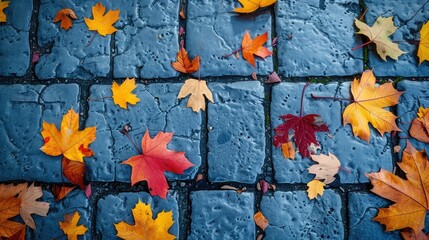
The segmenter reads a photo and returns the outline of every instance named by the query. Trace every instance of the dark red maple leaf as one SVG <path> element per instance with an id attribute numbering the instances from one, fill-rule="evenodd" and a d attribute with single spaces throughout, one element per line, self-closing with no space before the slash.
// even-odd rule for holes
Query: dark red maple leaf
<path id="1" fill-rule="evenodd" d="M 274 142 L 275 147 L 281 147 L 281 143 L 287 143 L 293 137 L 295 140 L 295 144 L 298 148 L 302 156 L 306 157 L 310 157 L 310 154 L 314 154 L 311 149 L 312 143 L 316 147 L 320 146 L 316 138 L 315 133 L 318 132 L 327 132 L 329 131 L 328 127 L 325 123 L 320 115 L 315 114 L 311 114 L 301 117 L 290 114 L 280 116 L 285 122 L 274 129 L 275 133 Z"/>
<path id="2" fill-rule="evenodd" d="M 172 139 L 173 133 L 160 132 L 152 139 L 147 130 L 142 140 L 142 146 L 143 154 L 134 156 L 121 163 L 132 166 L 131 183 L 133 185 L 140 181 L 145 180 L 147 181 L 150 193 L 153 196 L 158 196 L 165 199 L 169 187 L 164 172 L 167 171 L 177 174 L 183 174 L 185 170 L 194 165 L 186 158 L 184 152 L 178 152 L 167 149 L 167 145 Z"/>

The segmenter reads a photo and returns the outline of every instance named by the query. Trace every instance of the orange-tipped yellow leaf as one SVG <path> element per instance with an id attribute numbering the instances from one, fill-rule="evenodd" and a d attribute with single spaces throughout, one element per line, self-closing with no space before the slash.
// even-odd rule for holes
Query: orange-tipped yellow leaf
<path id="1" fill-rule="evenodd" d="M 317 198 L 318 195 L 322 196 L 324 192 L 325 189 L 324 188 L 325 184 L 322 182 L 316 179 L 315 179 L 311 181 L 306 185 L 308 186 L 307 193 L 308 197 L 310 200 L 316 198 Z"/>
<path id="2" fill-rule="evenodd" d="M 244 7 L 239 8 L 235 8 L 233 11 L 237 13 L 250 13 L 256 11 L 257 9 L 269 6 L 275 3 L 278 0 L 239 0 L 240 4 Z"/>

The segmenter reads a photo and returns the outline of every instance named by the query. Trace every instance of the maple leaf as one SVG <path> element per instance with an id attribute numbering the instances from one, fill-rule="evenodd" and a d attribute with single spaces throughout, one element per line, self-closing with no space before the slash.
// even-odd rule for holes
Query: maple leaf
<path id="1" fill-rule="evenodd" d="M 21 202 L 20 199 L 18 199 L 14 197 L 10 197 L 10 198 L 1 199 L 0 202 L 0 222 L 6 221 L 6 220 L 19 214 L 20 210 L 20 206 Z M 1 234 L 1 230 L 0 232 Z"/>
<path id="2" fill-rule="evenodd" d="M 105 8 L 100 2 L 95 5 L 92 8 L 93 19 L 85 18 L 84 17 L 85 22 L 89 29 L 89 30 L 93 30 L 97 31 L 100 35 L 105 36 L 108 34 L 112 34 L 118 30 L 112 25 L 119 19 L 120 10 L 109 10 L 104 16 L 105 10 Z"/>
<path id="3" fill-rule="evenodd" d="M 409 129 L 410 136 L 416 139 L 421 142 L 425 143 L 429 143 L 429 108 L 427 108 L 419 107 L 417 115 L 419 116 L 417 118 L 412 119 L 410 130 Z"/>
<path id="4" fill-rule="evenodd" d="M 130 79 L 126 77 L 126 80 L 120 85 L 119 85 L 114 81 L 112 85 L 112 97 L 114 101 L 114 103 L 118 105 L 122 108 L 127 109 L 127 103 L 135 105 L 136 103 L 140 101 L 140 100 L 136 95 L 131 92 L 137 87 L 135 83 L 135 78 Z"/>
<path id="5" fill-rule="evenodd" d="M 210 102 L 214 103 L 212 93 L 208 87 L 207 86 L 206 81 L 202 80 L 193 79 L 189 79 L 187 80 L 186 80 L 179 93 L 177 98 L 179 99 L 184 98 L 191 94 L 189 98 L 187 103 L 187 107 L 191 107 L 194 112 L 198 112 L 201 108 L 204 112 L 206 107 L 204 95 Z"/>
<path id="6" fill-rule="evenodd" d="M 77 19 L 77 17 L 73 10 L 69 8 L 66 8 L 59 10 L 56 16 L 53 21 L 54 23 L 57 22 L 61 21 L 60 28 L 62 28 L 66 30 L 66 32 L 70 28 L 72 27 L 73 23 L 72 24 L 72 19 Z"/>
<path id="7" fill-rule="evenodd" d="M 319 132 L 328 132 L 329 130 L 327 125 L 323 121 L 321 116 L 316 114 L 310 114 L 302 117 L 289 114 L 280 116 L 285 122 L 274 129 L 275 133 L 274 140 L 274 145 L 277 147 L 281 147 L 282 144 L 289 142 L 292 137 L 295 139 L 295 143 L 299 150 L 302 156 L 306 157 L 310 157 L 310 152 L 312 153 L 315 151 L 312 149 L 319 147 L 319 144 L 314 133 Z"/>
<path id="8" fill-rule="evenodd" d="M 334 175 L 338 173 L 340 165 L 340 161 L 338 159 L 334 154 L 328 153 L 328 155 L 321 154 L 319 155 L 311 155 L 312 160 L 313 160 L 319 163 L 313 165 L 308 168 L 308 172 L 316 175 L 314 179 L 320 180 L 324 179 L 323 183 L 328 184 L 332 183 L 335 179 Z"/>
<path id="9" fill-rule="evenodd" d="M 422 27 L 420 31 L 420 39 L 417 56 L 419 57 L 419 64 L 426 60 L 429 60 L 429 21 L 422 26 Z"/>
<path id="10" fill-rule="evenodd" d="M 80 215 L 78 211 L 73 212 L 75 213 L 64 215 L 64 222 L 59 222 L 60 229 L 64 232 L 65 235 L 67 235 L 68 240 L 76 240 L 78 239 L 77 235 L 84 235 L 88 229 L 82 224 L 83 225 L 77 225 L 80 219 Z"/>
<path id="11" fill-rule="evenodd" d="M 429 234 L 426 234 L 422 231 L 421 231 L 416 234 L 413 230 L 409 228 L 406 228 L 400 231 L 401 235 L 402 236 L 404 240 L 429 240 Z"/>
<path id="12" fill-rule="evenodd" d="M 20 214 L 26 225 L 35 230 L 35 225 L 34 221 L 31 216 L 32 213 L 42 216 L 46 216 L 49 210 L 49 203 L 45 202 L 41 202 L 35 201 L 39 198 L 43 196 L 42 187 L 35 187 L 34 183 L 22 191 L 18 196 L 21 202 L 20 206 Z"/>
<path id="13" fill-rule="evenodd" d="M 397 43 L 393 43 L 388 37 L 396 31 L 397 27 L 393 25 L 392 17 L 386 18 L 379 16 L 373 26 L 371 27 L 361 21 L 357 19 L 355 21 L 355 25 L 359 28 L 359 32 L 356 34 L 362 34 L 368 37 L 370 41 L 361 46 L 374 42 L 376 45 L 377 52 L 381 58 L 385 61 L 387 56 L 391 57 L 393 59 L 398 60 L 399 56 L 406 53 L 400 49 Z"/>
<path id="14" fill-rule="evenodd" d="M 252 39 L 248 31 L 246 30 L 242 40 L 242 52 L 243 58 L 249 62 L 252 66 L 256 68 L 254 55 L 265 59 L 267 57 L 273 54 L 272 53 L 272 52 L 267 49 L 268 48 L 261 46 L 267 41 L 268 37 L 268 32 L 267 32 Z"/>
<path id="15" fill-rule="evenodd" d="M 262 231 L 265 231 L 266 227 L 268 227 L 269 222 L 266 218 L 262 213 L 263 212 L 258 211 L 255 215 L 254 213 L 254 221 L 256 225 L 262 229 Z"/>
<path id="16" fill-rule="evenodd" d="M 7 17 L 5 13 L 4 14 L 4 9 L 8 7 L 10 2 L 11 1 L 0 1 L 0 22 L 5 22 L 7 21 Z"/>
<path id="17" fill-rule="evenodd" d="M 78 131 L 79 125 L 79 115 L 71 108 L 63 117 L 61 124 L 61 131 L 58 130 L 55 125 L 43 121 L 43 129 L 41 133 L 44 140 L 44 144 L 41 149 L 45 153 L 52 156 L 58 156 L 62 154 L 68 159 L 74 161 L 83 162 L 83 156 L 92 156 L 93 152 L 88 147 L 89 144 L 95 140 L 96 127 L 90 127 L 86 128 L 82 131 Z"/>
<path id="18" fill-rule="evenodd" d="M 167 145 L 172 139 L 173 133 L 158 132 L 158 134 L 152 139 L 149 134 L 149 131 L 147 130 L 142 140 L 142 147 L 143 153 L 140 155 L 134 156 L 123 162 L 120 164 L 127 164 L 132 167 L 131 182 L 132 185 L 140 181 L 145 180 L 147 181 L 150 193 L 153 196 L 158 196 L 165 199 L 168 191 L 168 184 L 164 174 L 165 170 L 177 174 L 183 174 L 185 170 L 194 165 L 185 157 L 185 152 L 178 152 L 167 149 Z"/>
<path id="19" fill-rule="evenodd" d="M 16 234 L 20 232 L 23 228 L 25 231 L 25 225 L 21 223 L 13 221 L 5 220 L 4 221 L 0 221 L 0 238 L 2 237 L 11 238 Z M 1 204 L 1 200 L 0 202 Z"/>
<path id="20" fill-rule="evenodd" d="M 182 47 L 179 51 L 177 55 L 177 61 L 171 63 L 172 67 L 176 70 L 183 73 L 193 73 L 199 70 L 200 64 L 200 56 L 197 56 L 191 61 L 185 48 Z"/>
<path id="21" fill-rule="evenodd" d="M 395 202 L 387 208 L 380 208 L 377 216 L 372 219 L 386 226 L 386 232 L 409 227 L 416 233 L 420 232 L 424 227 L 426 211 L 429 210 L 429 164 L 425 150 L 417 151 L 408 141 L 407 146 L 402 155 L 402 162 L 397 163 L 406 175 L 406 180 L 399 177 L 383 169 L 376 173 L 371 173 L 367 175 L 373 186 L 372 192 L 382 197 Z"/>
<path id="22" fill-rule="evenodd" d="M 325 184 L 322 182 L 316 179 L 314 179 L 307 184 L 308 188 L 307 190 L 307 194 L 310 200 L 316 198 L 317 198 L 318 195 L 322 196 L 324 192 L 325 189 L 324 188 Z"/>
<path id="23" fill-rule="evenodd" d="M 26 240 L 26 228 L 24 224 L 22 224 L 18 223 L 17 228 L 17 229 L 18 230 L 14 229 L 16 232 L 11 236 L 6 239 L 9 240 Z"/>
<path id="24" fill-rule="evenodd" d="M 72 183 L 78 185 L 81 189 L 85 189 L 84 179 L 86 170 L 85 168 L 85 164 L 82 162 L 72 161 L 65 157 L 62 157 L 62 167 L 63 175 Z"/>
<path id="25" fill-rule="evenodd" d="M 172 211 L 165 212 L 163 211 L 158 214 L 154 220 L 153 215 L 150 204 L 146 204 L 140 201 L 140 198 L 138 202 L 132 210 L 133 215 L 135 224 L 133 225 L 127 223 L 122 221 L 116 224 L 114 224 L 117 231 L 117 236 L 123 239 L 130 239 L 153 240 L 173 240 L 177 238 L 168 232 L 169 228 L 174 224 Z"/>
<path id="26" fill-rule="evenodd" d="M 275 3 L 278 0 L 238 0 L 241 4 L 244 7 L 240 8 L 236 8 L 232 11 L 239 13 L 249 13 L 253 12 L 258 9 L 261 8 L 269 6 Z"/>
<path id="27" fill-rule="evenodd" d="M 27 187 L 28 185 L 27 183 L 23 183 L 15 185 L 11 183 L 12 184 L 0 184 L 0 200 L 2 200 L 12 198 L 14 197 Z"/>
<path id="28" fill-rule="evenodd" d="M 400 131 L 395 122 L 397 117 L 392 113 L 382 108 L 396 105 L 402 93 L 393 88 L 393 82 L 385 83 L 377 87 L 375 85 L 376 80 L 371 69 L 363 72 L 360 80 L 355 78 L 351 85 L 351 92 L 354 99 L 352 103 L 346 107 L 343 113 L 343 124 L 351 123 L 353 131 L 355 137 L 358 137 L 369 142 L 370 138 L 370 131 L 368 123 L 371 123 L 374 128 L 377 129 L 382 136 L 385 132 Z"/>
<path id="29" fill-rule="evenodd" d="M 281 148 L 283 155 L 285 159 L 290 159 L 294 160 L 295 158 L 296 152 L 292 141 L 287 141 L 289 142 L 283 143 L 281 144 Z"/>

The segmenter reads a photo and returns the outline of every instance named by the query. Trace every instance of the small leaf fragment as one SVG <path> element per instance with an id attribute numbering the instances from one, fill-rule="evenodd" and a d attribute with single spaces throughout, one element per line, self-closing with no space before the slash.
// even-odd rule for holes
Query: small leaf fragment
<path id="1" fill-rule="evenodd" d="M 322 182 L 316 179 L 314 179 L 307 184 L 308 188 L 307 190 L 307 194 L 310 200 L 317 198 L 318 195 L 322 196 L 324 192 L 325 189 L 324 188 L 325 184 Z"/>
<path id="2" fill-rule="evenodd" d="M 268 227 L 269 223 L 269 222 L 266 218 L 262 213 L 263 212 L 258 211 L 255 215 L 254 213 L 254 221 L 257 226 L 263 230 L 261 231 L 265 231 L 266 227 Z"/>
<path id="3" fill-rule="evenodd" d="M 77 19 L 77 17 L 75 13 L 72 9 L 68 8 L 65 8 L 58 11 L 56 16 L 53 21 L 55 23 L 61 21 L 60 28 L 62 28 L 66 30 L 67 32 L 73 25 L 72 20 L 75 19 L 73 20 Z"/>
<path id="4" fill-rule="evenodd" d="M 69 194 L 72 190 L 76 188 L 76 186 L 71 186 L 61 185 L 55 184 L 57 185 L 53 185 L 52 190 L 53 195 L 54 195 L 56 201 L 60 201 L 61 200 Z"/>
<path id="5" fill-rule="evenodd" d="M 244 7 L 240 8 L 235 8 L 233 11 L 237 13 L 250 13 L 256 11 L 257 9 L 269 6 L 275 3 L 278 0 L 238 0 L 241 4 Z"/>
<path id="6" fill-rule="evenodd" d="M 420 106 L 418 110 L 417 117 L 412 120 L 410 130 L 409 129 L 410 136 L 416 139 L 421 142 L 425 143 L 429 143 L 429 108 L 424 108 Z"/>
<path id="7" fill-rule="evenodd" d="M 3 22 L 7 22 L 7 17 L 5 13 L 4 14 L 4 9 L 8 7 L 10 2 L 11 1 L 0 1 L 0 23 Z"/>
<path id="8" fill-rule="evenodd" d="M 429 21 L 422 26 L 422 27 L 420 31 L 420 39 L 417 56 L 419 57 L 419 64 L 426 60 L 427 62 L 429 59 Z"/>
<path id="9" fill-rule="evenodd" d="M 294 160 L 295 158 L 296 152 L 292 141 L 287 141 L 286 143 L 282 143 L 281 146 L 281 148 L 283 155 L 285 159 L 289 159 Z"/>

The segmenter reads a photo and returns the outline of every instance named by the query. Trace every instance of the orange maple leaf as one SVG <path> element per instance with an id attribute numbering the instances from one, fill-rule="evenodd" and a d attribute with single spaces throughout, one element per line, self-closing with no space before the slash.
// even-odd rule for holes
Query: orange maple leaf
<path id="1" fill-rule="evenodd" d="M 191 61 L 185 48 L 181 48 L 178 53 L 177 56 L 177 61 L 171 63 L 172 67 L 176 70 L 183 73 L 192 73 L 197 72 L 200 66 L 200 56 L 195 57 L 192 61 Z"/>
<path id="2" fill-rule="evenodd" d="M 169 133 L 159 132 L 152 140 L 147 130 L 142 140 L 142 147 L 143 153 L 140 155 L 134 156 L 121 163 L 132 166 L 131 183 L 133 185 L 140 181 L 145 180 L 147 181 L 150 193 L 153 196 L 158 196 L 165 199 L 168 191 L 168 183 L 163 173 L 167 171 L 178 174 L 183 174 L 185 170 L 193 165 L 185 156 L 185 152 L 178 152 L 167 149 L 167 145 L 172 139 L 173 133 Z"/>
<path id="3" fill-rule="evenodd" d="M 119 85 L 114 81 L 112 85 L 112 96 L 114 103 L 118 105 L 122 108 L 127 109 L 127 103 L 135 105 L 136 103 L 140 101 L 140 100 L 136 95 L 131 92 L 137 87 L 135 83 L 135 78 L 130 79 L 126 77 L 126 80 L 120 85 Z"/>
<path id="4" fill-rule="evenodd" d="M 409 132 L 411 137 L 415 138 L 419 141 L 423 142 L 424 143 L 429 143 L 429 108 L 424 108 L 420 106 L 417 113 L 418 117 L 413 119 L 411 123 L 411 126 Z"/>
<path id="5" fill-rule="evenodd" d="M 105 8 L 100 2 L 95 5 L 92 8 L 93 19 L 85 18 L 84 17 L 85 22 L 89 29 L 89 30 L 93 30 L 97 31 L 100 35 L 105 36 L 108 34 L 112 34 L 118 30 L 112 25 L 119 19 L 120 10 L 109 10 L 104 16 L 105 10 Z"/>
<path id="6" fill-rule="evenodd" d="M 146 204 L 140 201 L 140 198 L 138 202 L 132 210 L 132 212 L 134 219 L 134 223 L 133 225 L 126 222 L 122 221 L 118 223 L 114 224 L 117 231 L 117 236 L 123 239 L 130 239 L 153 240 L 153 239 L 160 240 L 173 240 L 177 238 L 168 232 L 169 228 L 174 224 L 172 211 L 165 212 L 163 211 L 158 214 L 154 220 L 153 215 L 150 204 Z"/>
<path id="7" fill-rule="evenodd" d="M 387 208 L 380 208 L 378 214 L 373 220 L 377 221 L 386 226 L 386 231 L 391 231 L 410 227 L 415 233 L 419 233 L 424 227 L 426 213 L 429 208 L 429 163 L 425 151 L 418 151 L 408 142 L 406 149 L 403 151 L 402 162 L 398 163 L 399 167 L 405 172 L 407 181 L 383 169 L 376 173 L 369 173 L 368 177 L 374 187 L 371 191 L 380 196 L 395 202 Z"/>
<path id="8" fill-rule="evenodd" d="M 88 229 L 83 225 L 77 225 L 80 219 L 80 215 L 78 211 L 73 212 L 75 213 L 64 215 L 64 222 L 59 222 L 60 228 L 64 233 L 66 235 L 67 235 L 68 240 L 76 240 L 78 239 L 78 235 L 84 235 Z"/>
<path id="9" fill-rule="evenodd" d="M 264 59 L 269 56 L 273 53 L 267 49 L 268 48 L 261 46 L 267 41 L 268 37 L 268 32 L 267 32 L 252 39 L 248 31 L 246 29 L 242 42 L 242 52 L 243 58 L 249 62 L 250 64 L 256 68 L 254 56 L 252 55 L 255 55 Z"/>
<path id="10" fill-rule="evenodd" d="M 43 122 L 43 128 L 41 134 L 45 142 L 41 149 L 45 153 L 52 156 L 58 156 L 62 154 L 70 160 L 74 161 L 83 162 L 83 156 L 92 156 L 93 152 L 88 147 L 89 144 L 95 140 L 96 127 L 88 127 L 81 131 L 78 130 L 79 126 L 79 115 L 71 108 L 64 116 L 61 123 L 61 131 L 58 130 L 54 124 Z"/>
<path id="11" fill-rule="evenodd" d="M 64 8 L 64 9 L 59 10 L 56 16 L 53 21 L 54 23 L 57 22 L 61 21 L 60 28 L 62 28 L 66 30 L 66 31 L 69 30 L 70 26 L 71 28 L 73 24 L 72 21 L 72 19 L 77 19 L 77 17 L 73 10 L 68 8 Z"/>
<path id="12" fill-rule="evenodd" d="M 363 72 L 361 79 L 355 78 L 351 85 L 351 92 L 354 98 L 353 102 L 347 106 L 343 113 L 343 124 L 351 123 L 353 131 L 355 137 L 358 137 L 369 142 L 370 138 L 370 131 L 368 123 L 371 123 L 374 128 L 376 128 L 382 136 L 385 132 L 400 131 L 395 122 L 397 117 L 392 113 L 382 108 L 396 105 L 402 93 L 393 88 L 393 83 L 385 83 L 376 87 L 375 84 L 376 80 L 371 69 Z"/>
<path id="13" fill-rule="evenodd" d="M 269 6 L 275 3 L 278 0 L 237 0 L 244 6 L 241 8 L 236 8 L 232 11 L 239 13 L 249 13 L 253 12 L 258 9 L 261 8 Z"/>

